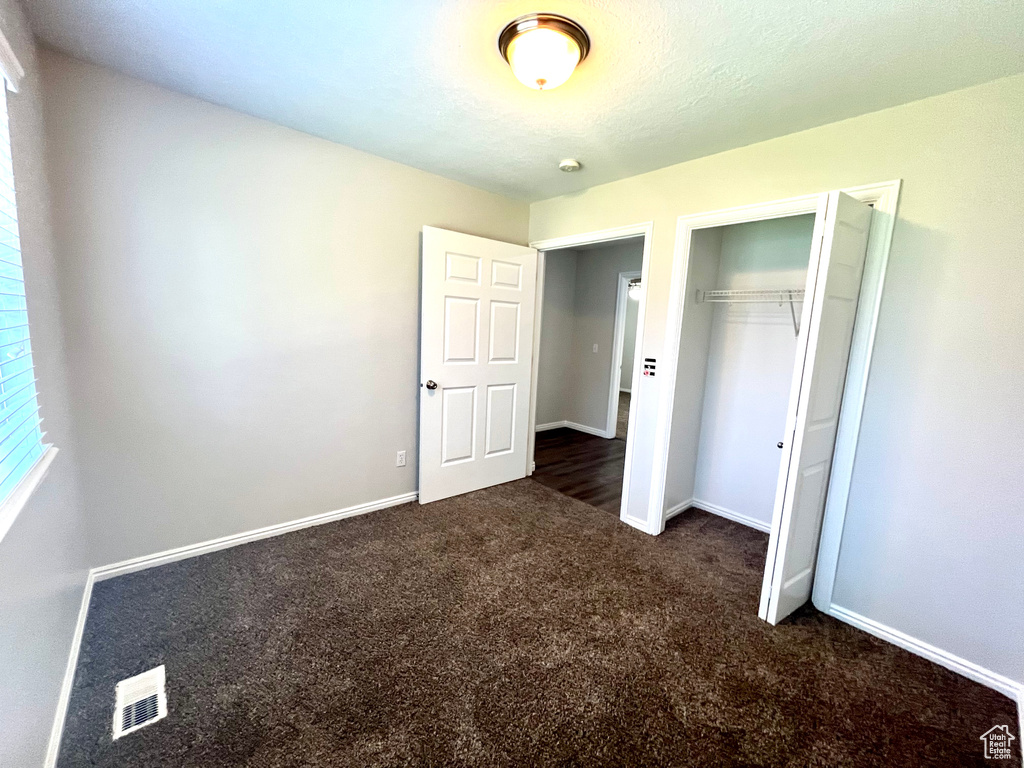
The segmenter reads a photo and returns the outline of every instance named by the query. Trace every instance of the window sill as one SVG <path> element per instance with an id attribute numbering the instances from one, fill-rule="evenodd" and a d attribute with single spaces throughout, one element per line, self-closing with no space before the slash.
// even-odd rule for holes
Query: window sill
<path id="1" fill-rule="evenodd" d="M 45 476 L 54 458 L 58 452 L 57 446 L 49 445 L 44 451 L 30 470 L 8 497 L 0 506 L 0 542 L 1 542 Z"/>

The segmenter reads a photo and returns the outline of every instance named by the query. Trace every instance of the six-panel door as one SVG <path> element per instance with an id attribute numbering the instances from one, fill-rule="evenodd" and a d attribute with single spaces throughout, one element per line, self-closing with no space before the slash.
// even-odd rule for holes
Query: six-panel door
<path id="1" fill-rule="evenodd" d="M 419 500 L 425 503 L 524 477 L 526 473 L 537 253 L 534 249 L 430 227 L 423 228 L 423 265 L 421 317 Z"/>

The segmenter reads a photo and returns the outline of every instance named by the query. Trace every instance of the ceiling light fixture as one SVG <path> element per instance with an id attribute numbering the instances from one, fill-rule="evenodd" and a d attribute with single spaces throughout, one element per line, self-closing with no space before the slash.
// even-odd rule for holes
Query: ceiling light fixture
<path id="1" fill-rule="evenodd" d="M 641 278 L 633 278 L 628 283 L 628 296 L 632 299 L 639 299 L 641 291 Z"/>
<path id="2" fill-rule="evenodd" d="M 540 90 L 549 90 L 557 87 L 567 81 L 579 63 L 585 59 L 590 49 L 590 41 L 586 32 L 579 24 L 563 16 L 547 13 L 534 13 L 519 17 L 506 26 L 499 36 L 498 45 L 500 53 L 510 66 L 515 77 L 526 86 Z"/>

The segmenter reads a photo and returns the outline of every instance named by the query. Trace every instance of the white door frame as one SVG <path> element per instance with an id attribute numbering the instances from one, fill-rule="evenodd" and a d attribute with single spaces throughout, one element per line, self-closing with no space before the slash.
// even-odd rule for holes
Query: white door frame
<path id="1" fill-rule="evenodd" d="M 422 233 L 420 304 L 420 363 L 418 497 L 420 505 L 525 477 L 529 460 L 529 402 L 523 402 L 532 381 L 536 275 L 537 251 L 529 247 L 424 225 Z"/>
<path id="2" fill-rule="evenodd" d="M 642 271 L 625 271 L 618 274 L 612 355 L 608 414 L 606 426 L 606 438 L 612 438 L 616 437 L 621 377 L 621 368 L 625 334 L 625 330 L 628 302 L 628 285 L 630 280 L 640 277 L 642 285 Z M 634 369 L 636 361 L 636 349 L 634 345 Z"/>
<path id="3" fill-rule="evenodd" d="M 818 556 L 812 600 L 816 607 L 827 612 L 830 607 L 863 409 L 880 304 L 893 230 L 901 180 L 841 189 L 847 194 L 874 207 L 867 253 L 853 336 Z M 821 194 L 805 196 L 680 217 L 677 226 L 667 317 L 666 335 L 660 370 L 662 374 L 660 416 L 655 436 L 650 503 L 648 511 L 649 533 L 660 534 L 665 526 L 664 498 L 684 298 L 690 289 L 687 278 L 690 257 L 692 233 L 696 230 L 817 212 Z"/>
<path id="4" fill-rule="evenodd" d="M 653 233 L 653 220 L 643 223 L 530 242 L 530 246 L 538 250 L 537 297 L 535 315 L 533 355 L 533 383 L 531 391 L 529 444 L 528 451 L 528 475 L 534 471 L 537 379 L 539 360 L 541 326 L 543 322 L 541 308 L 543 304 L 544 277 L 546 266 L 546 251 L 576 247 L 643 236 L 643 252 L 641 272 L 641 291 L 639 299 L 633 373 L 631 388 L 633 395 L 639 395 L 639 381 L 642 365 L 636 364 L 642 359 L 643 335 L 645 322 L 648 280 L 649 276 Z M 634 400 L 631 405 L 628 423 L 620 519 L 624 518 L 628 499 L 630 470 L 632 464 L 635 417 L 637 410 Z"/>

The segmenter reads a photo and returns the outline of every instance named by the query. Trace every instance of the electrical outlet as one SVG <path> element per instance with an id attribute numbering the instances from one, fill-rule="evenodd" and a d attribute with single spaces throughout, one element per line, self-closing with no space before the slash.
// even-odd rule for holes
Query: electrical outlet
<path id="1" fill-rule="evenodd" d="M 405 467 L 407 463 L 406 458 L 406 451 L 397 451 L 396 467 Z"/>
<path id="2" fill-rule="evenodd" d="M 596 344 L 593 344 L 593 353 L 598 353 L 598 344 L 594 343 Z"/>

